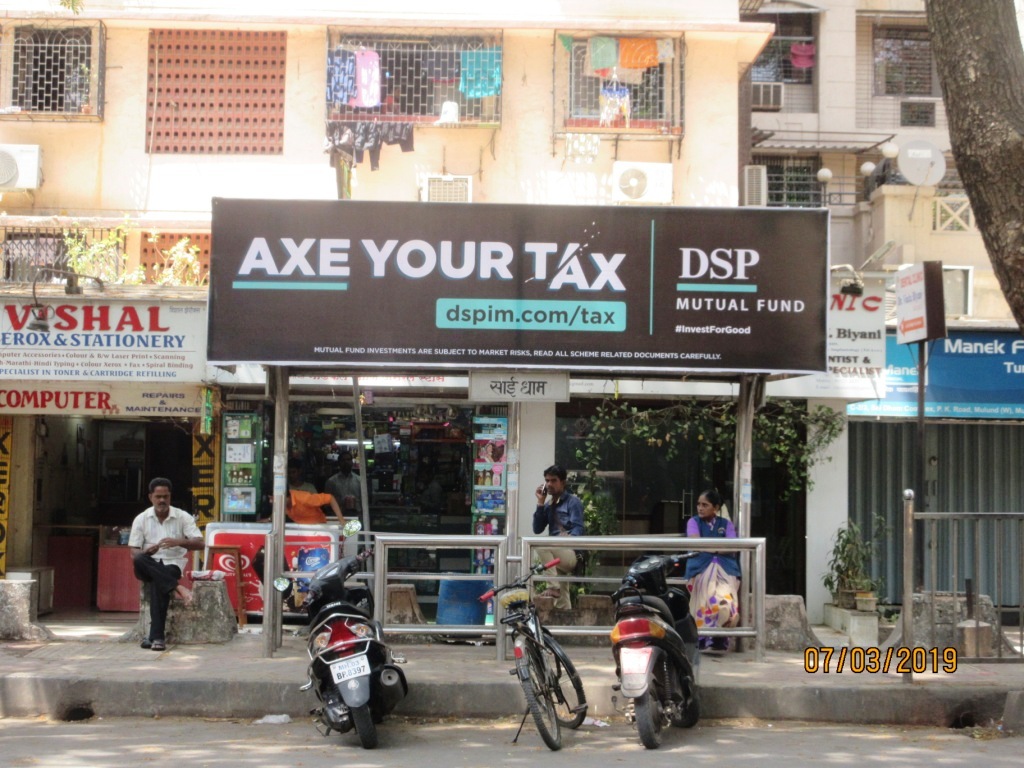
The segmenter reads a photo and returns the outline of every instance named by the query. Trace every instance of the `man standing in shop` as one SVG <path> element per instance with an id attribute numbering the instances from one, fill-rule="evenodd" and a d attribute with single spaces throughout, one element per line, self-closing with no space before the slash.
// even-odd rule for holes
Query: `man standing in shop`
<path id="1" fill-rule="evenodd" d="M 550 536 L 579 536 L 584 534 L 584 512 L 581 500 L 566 487 L 567 471 L 559 465 L 553 465 L 544 470 L 544 483 L 536 489 L 537 506 L 533 518 L 533 533 L 539 535 L 547 528 Z M 558 541 L 547 547 L 538 547 L 535 551 L 540 562 L 548 562 L 556 558 L 560 559 L 559 565 L 544 571 L 547 576 L 572 574 L 576 568 L 577 556 L 569 541 L 562 547 Z M 568 610 L 571 606 L 568 589 L 554 585 L 541 594 L 555 598 L 554 608 Z"/>
<path id="2" fill-rule="evenodd" d="M 165 635 L 166 618 L 171 598 L 175 596 L 187 602 L 191 600 L 191 593 L 178 583 L 187 564 L 188 551 L 201 549 L 204 544 L 202 535 L 190 513 L 170 505 L 172 489 L 171 481 L 157 476 L 149 482 L 149 498 L 153 505 L 134 518 L 128 543 L 136 577 L 149 586 L 150 610 L 150 633 L 141 643 L 141 647 L 159 651 L 166 650 Z"/>
<path id="3" fill-rule="evenodd" d="M 325 492 L 331 494 L 337 501 L 346 517 L 351 518 L 361 516 L 361 494 L 360 477 L 353 472 L 353 457 L 351 452 L 343 451 L 338 455 L 339 471 L 328 479 L 325 486 Z"/>

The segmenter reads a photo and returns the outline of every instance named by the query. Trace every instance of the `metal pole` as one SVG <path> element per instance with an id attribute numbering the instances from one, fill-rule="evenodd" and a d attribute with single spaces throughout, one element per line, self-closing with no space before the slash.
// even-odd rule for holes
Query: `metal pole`
<path id="1" fill-rule="evenodd" d="M 917 401 L 917 415 L 916 428 L 917 450 L 914 487 L 916 495 L 920 497 L 920 504 L 922 511 L 927 511 L 927 496 L 925 486 L 926 449 L 925 438 L 925 404 L 927 361 L 926 341 L 918 341 L 918 378 Z M 925 538 L 921 535 L 915 553 L 915 569 L 914 573 L 917 583 L 923 584 L 924 578 L 924 556 L 923 543 Z"/>
<path id="2" fill-rule="evenodd" d="M 906 489 L 903 494 L 904 501 L 903 562 L 903 586 L 901 620 L 901 631 L 904 646 L 909 649 L 913 649 L 913 606 L 914 584 L 914 490 Z M 913 673 L 909 671 L 903 674 L 904 681 L 912 683 Z"/>
<path id="3" fill-rule="evenodd" d="M 285 522 L 287 483 L 289 397 L 289 369 L 283 366 L 273 366 L 268 372 L 268 379 L 273 375 L 274 389 L 273 485 L 273 504 L 271 533 L 267 540 L 273 545 L 267 547 L 264 571 L 263 596 L 263 655 L 267 658 L 272 657 L 274 650 L 282 646 L 282 602 L 273 587 L 273 581 L 279 575 L 284 556 Z"/>
<path id="4" fill-rule="evenodd" d="M 358 475 L 359 479 L 363 530 L 370 531 L 369 509 L 367 483 L 368 465 L 364 440 L 363 426 L 361 410 L 361 397 L 358 376 L 352 376 L 352 383 L 353 405 L 356 425 L 358 454 L 360 458 L 360 471 Z"/>

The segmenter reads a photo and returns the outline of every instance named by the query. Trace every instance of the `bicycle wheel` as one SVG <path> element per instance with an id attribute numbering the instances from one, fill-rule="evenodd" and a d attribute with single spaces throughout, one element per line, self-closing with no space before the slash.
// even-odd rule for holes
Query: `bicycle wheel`
<path id="1" fill-rule="evenodd" d="M 516 666 L 527 703 L 541 737 L 550 750 L 556 751 L 561 748 L 561 741 L 559 723 L 555 710 L 555 697 L 549 681 L 550 677 L 548 668 L 542 650 L 532 638 L 526 644 L 522 656 L 516 658 Z"/>
<path id="2" fill-rule="evenodd" d="M 581 678 L 567 655 L 554 637 L 547 633 L 543 636 L 545 644 L 553 655 L 556 680 L 554 689 L 556 716 L 562 726 L 572 729 L 578 728 L 584 721 L 587 710 L 587 703 Z"/>

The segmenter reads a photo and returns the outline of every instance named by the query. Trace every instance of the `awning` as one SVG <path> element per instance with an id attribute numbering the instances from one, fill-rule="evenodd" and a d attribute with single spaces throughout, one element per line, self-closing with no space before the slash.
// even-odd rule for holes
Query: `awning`
<path id="1" fill-rule="evenodd" d="M 824 9 L 806 2 L 800 2 L 797 0 L 778 0 L 774 2 L 766 2 L 762 3 L 757 11 L 758 14 L 775 14 L 798 13 L 806 13 L 815 14 L 824 12 Z"/>
<path id="2" fill-rule="evenodd" d="M 799 132 L 769 131 L 753 128 L 752 133 L 752 146 L 759 152 L 777 151 L 781 153 L 796 152 L 831 152 L 859 154 L 877 149 L 880 145 L 895 138 L 893 134 L 834 133 L 822 132 L 807 134 Z"/>

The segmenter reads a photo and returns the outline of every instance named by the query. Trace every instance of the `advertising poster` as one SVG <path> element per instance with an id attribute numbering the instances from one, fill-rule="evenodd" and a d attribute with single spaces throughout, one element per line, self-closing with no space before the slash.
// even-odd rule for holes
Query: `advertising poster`
<path id="1" fill-rule="evenodd" d="M 815 373 L 826 370 L 826 320 L 828 293 L 828 211 L 815 209 L 687 208 L 668 207 L 483 205 L 347 201 L 217 200 L 213 201 L 208 357 L 212 364 L 258 363 L 336 366 L 583 370 L 606 371 Z"/>
<path id="2" fill-rule="evenodd" d="M 222 514 L 254 519 L 259 511 L 260 495 L 261 454 L 259 442 L 262 438 L 262 421 L 258 415 L 250 413 L 226 413 L 223 417 L 222 462 Z"/>
<path id="3" fill-rule="evenodd" d="M 506 533 L 506 503 L 508 418 L 504 417 L 476 416 L 473 421 L 474 470 L 472 515 L 471 519 L 472 533 L 479 535 L 500 535 Z M 489 549 L 477 549 L 474 553 L 473 573 L 493 573 L 493 551 Z"/>

